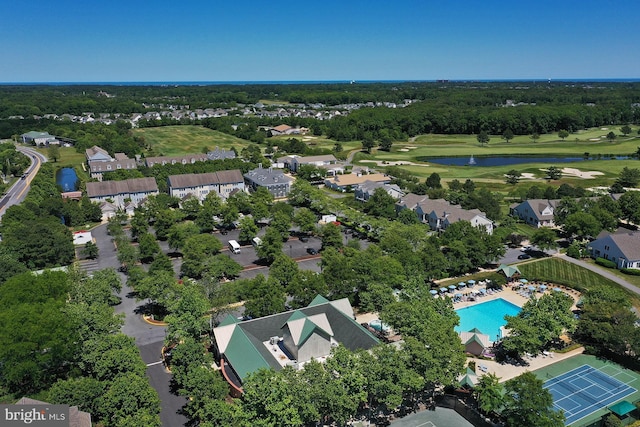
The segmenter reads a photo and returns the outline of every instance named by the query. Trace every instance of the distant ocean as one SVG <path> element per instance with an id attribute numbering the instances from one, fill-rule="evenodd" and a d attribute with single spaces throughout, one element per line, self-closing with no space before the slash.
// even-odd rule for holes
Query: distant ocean
<path id="1" fill-rule="evenodd" d="M 16 85 L 27 86 L 47 85 L 54 86 L 83 85 L 90 86 L 102 85 L 121 86 L 198 86 L 221 85 L 268 85 L 323 84 L 342 84 L 393 83 L 433 83 L 438 82 L 461 83 L 504 83 L 506 82 L 539 83 L 547 82 L 556 83 L 631 83 L 640 82 L 640 78 L 597 78 L 589 79 L 581 78 L 579 79 L 453 79 L 423 80 L 312 80 L 306 81 L 302 80 L 298 81 L 293 80 L 289 81 L 166 81 L 146 82 L 142 81 L 134 82 L 120 82 L 114 81 L 110 82 L 106 81 L 98 82 L 0 82 L 0 86 Z"/>

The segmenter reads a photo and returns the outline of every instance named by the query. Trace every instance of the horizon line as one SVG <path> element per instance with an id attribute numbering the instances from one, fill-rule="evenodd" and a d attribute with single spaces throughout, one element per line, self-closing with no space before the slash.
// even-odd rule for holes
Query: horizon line
<path id="1" fill-rule="evenodd" d="M 311 84 L 334 83 L 347 83 L 352 84 L 365 83 L 442 83 L 481 82 L 485 83 L 492 82 L 640 82 L 640 77 L 619 77 L 601 78 L 593 77 L 591 78 L 489 78 L 429 79 L 364 79 L 360 80 L 350 79 L 308 80 L 151 80 L 147 81 L 137 80 L 88 81 L 25 81 L 21 82 L 1 81 L 0 85 L 94 85 L 177 85 L 186 84 L 190 85 L 235 84 L 239 85 L 256 84 Z"/>

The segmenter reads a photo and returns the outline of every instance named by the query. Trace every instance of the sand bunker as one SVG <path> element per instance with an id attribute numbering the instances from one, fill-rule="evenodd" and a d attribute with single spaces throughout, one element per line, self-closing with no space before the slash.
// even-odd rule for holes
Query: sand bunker
<path id="1" fill-rule="evenodd" d="M 402 149 L 397 150 L 403 152 L 407 152 L 410 150 L 405 148 L 404 148 Z"/>
<path id="2" fill-rule="evenodd" d="M 580 178 L 585 179 L 593 179 L 597 176 L 602 175 L 604 175 L 604 173 L 597 171 L 580 171 L 579 169 L 571 168 L 563 168 L 561 171 L 563 174 Z"/>
<path id="3" fill-rule="evenodd" d="M 526 173 L 521 173 L 520 179 L 536 179 L 535 175 L 532 173 L 524 172 Z M 507 177 L 507 174 L 504 174 L 505 177 Z"/>

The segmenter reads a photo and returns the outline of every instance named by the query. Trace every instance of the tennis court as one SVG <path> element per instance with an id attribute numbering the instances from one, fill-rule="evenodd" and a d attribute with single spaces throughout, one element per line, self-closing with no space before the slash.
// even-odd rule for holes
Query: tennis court
<path id="1" fill-rule="evenodd" d="M 552 394 L 555 408 L 564 410 L 567 426 L 638 391 L 629 385 L 637 379 L 613 365 L 605 365 L 598 369 L 590 365 L 582 365 L 572 370 L 548 380 L 544 383 L 544 387 Z"/>

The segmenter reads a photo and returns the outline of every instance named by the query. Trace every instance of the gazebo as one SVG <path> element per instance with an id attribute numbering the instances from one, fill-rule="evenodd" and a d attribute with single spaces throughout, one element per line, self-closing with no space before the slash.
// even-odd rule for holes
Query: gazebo
<path id="1" fill-rule="evenodd" d="M 462 342 L 465 348 L 465 352 L 476 355 L 481 355 L 485 349 L 491 346 L 490 338 L 489 335 L 484 334 L 479 330 L 476 327 L 467 332 L 460 332 L 459 335 Z"/>
<path id="2" fill-rule="evenodd" d="M 512 278 L 517 275 L 518 277 L 522 274 L 521 273 L 517 266 L 512 266 L 504 264 L 502 264 L 498 267 L 497 272 L 500 272 L 504 274 L 506 278 Z"/>
<path id="3" fill-rule="evenodd" d="M 632 412 L 636 409 L 635 405 L 625 400 L 623 400 L 609 407 L 608 409 L 617 416 L 622 419 L 626 418 Z"/>
<path id="4" fill-rule="evenodd" d="M 476 373 L 471 369 L 467 367 L 466 372 L 465 374 L 461 375 L 458 379 L 459 384 L 463 387 L 474 388 L 478 382 L 478 377 Z"/>

